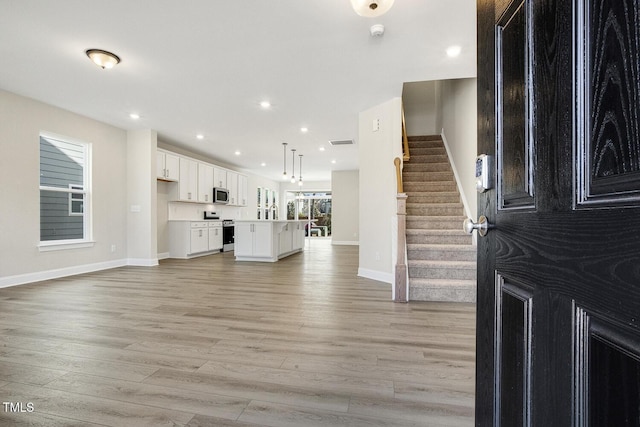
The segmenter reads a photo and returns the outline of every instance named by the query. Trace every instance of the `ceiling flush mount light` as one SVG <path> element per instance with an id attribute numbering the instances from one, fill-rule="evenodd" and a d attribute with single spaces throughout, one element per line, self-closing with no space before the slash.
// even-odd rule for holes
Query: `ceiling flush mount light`
<path id="1" fill-rule="evenodd" d="M 392 6 L 395 0 L 351 0 L 351 4 L 355 12 L 359 15 L 365 17 L 377 17 L 382 15 L 388 11 Z"/>
<path id="2" fill-rule="evenodd" d="M 90 49 L 85 51 L 86 55 L 97 65 L 104 69 L 111 69 L 120 62 L 120 58 L 116 55 L 110 52 L 104 50 L 96 49 Z"/>
<path id="3" fill-rule="evenodd" d="M 446 50 L 447 55 L 452 58 L 455 57 L 459 56 L 461 52 L 461 47 L 457 45 L 455 45 L 448 47 Z"/>

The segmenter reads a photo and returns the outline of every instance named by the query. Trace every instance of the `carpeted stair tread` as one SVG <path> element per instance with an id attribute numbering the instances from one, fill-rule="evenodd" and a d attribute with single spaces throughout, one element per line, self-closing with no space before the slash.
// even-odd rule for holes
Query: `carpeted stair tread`
<path id="1" fill-rule="evenodd" d="M 464 209 L 450 163 L 442 139 L 439 135 L 409 137 L 411 159 L 403 164 L 403 178 L 404 190 L 407 194 L 406 238 L 407 246 L 410 300 L 437 301 L 455 301 L 474 302 L 476 297 L 476 247 L 471 236 L 462 232 L 462 223 L 465 218 Z"/>

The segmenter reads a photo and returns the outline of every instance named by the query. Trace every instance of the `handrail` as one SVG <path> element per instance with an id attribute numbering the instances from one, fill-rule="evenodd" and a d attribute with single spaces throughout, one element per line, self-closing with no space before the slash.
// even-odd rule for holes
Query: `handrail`
<path id="1" fill-rule="evenodd" d="M 403 183 L 402 179 L 401 162 L 400 158 L 397 157 L 394 159 L 394 163 L 396 171 L 397 191 L 397 193 L 403 193 Z"/>
<path id="2" fill-rule="evenodd" d="M 410 160 L 410 153 L 407 134 L 406 129 L 406 124 L 404 111 L 404 107 L 402 105 L 402 127 L 403 149 L 403 159 L 405 162 Z"/>

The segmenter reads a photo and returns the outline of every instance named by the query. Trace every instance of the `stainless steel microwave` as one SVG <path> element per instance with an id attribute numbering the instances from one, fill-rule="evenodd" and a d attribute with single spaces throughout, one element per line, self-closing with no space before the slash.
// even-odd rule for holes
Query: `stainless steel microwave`
<path id="1" fill-rule="evenodd" d="M 215 187 L 213 189 L 213 203 L 220 204 L 228 204 L 229 202 L 229 190 L 227 189 Z"/>

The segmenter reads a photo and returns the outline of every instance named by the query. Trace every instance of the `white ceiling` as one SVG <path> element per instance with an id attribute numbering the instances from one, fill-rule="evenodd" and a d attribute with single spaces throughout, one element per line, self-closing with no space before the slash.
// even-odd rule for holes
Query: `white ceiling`
<path id="1" fill-rule="evenodd" d="M 331 170 L 357 170 L 358 113 L 401 94 L 404 82 L 474 77 L 476 73 L 476 51 L 475 0 L 396 0 L 391 10 L 380 18 L 360 18 L 347 0 L 0 0 L 0 88 L 42 101 L 126 129 L 155 129 L 160 140 L 274 180 L 282 175 L 282 141 L 304 155 L 303 175 L 306 180 L 330 180 Z M 83 54 L 89 48 L 106 49 L 120 56 L 122 62 L 112 70 L 101 70 Z M 379 23 L 385 25 L 385 35 L 376 39 L 369 35 L 369 26 Z M 354 139 L 356 146 L 331 147 L 326 141 L 336 139 Z M 451 45 L 460 45 L 463 51 L 458 58 L 448 58 L 444 50 Z M 264 111 L 258 103 L 269 99 L 273 108 Z M 137 122 L 128 117 L 132 111 L 141 114 Z M 308 134 L 300 133 L 301 126 L 309 127 Z M 287 163 L 291 169 L 291 154 L 288 150 Z M 205 135 L 203 140 L 195 139 L 198 133 Z"/>

